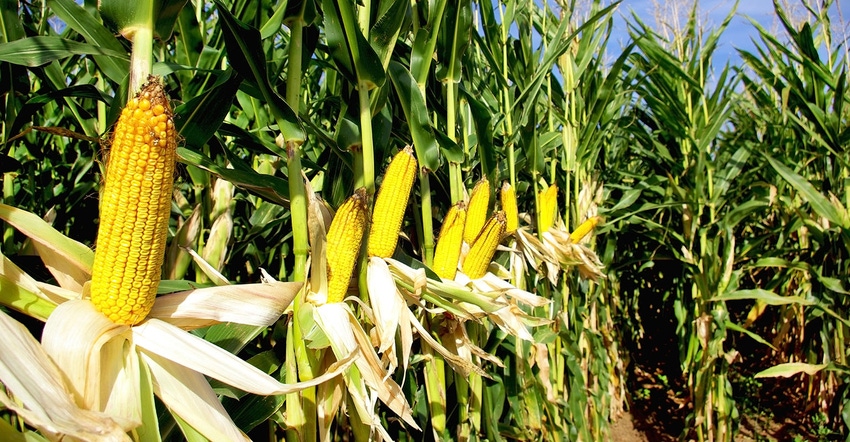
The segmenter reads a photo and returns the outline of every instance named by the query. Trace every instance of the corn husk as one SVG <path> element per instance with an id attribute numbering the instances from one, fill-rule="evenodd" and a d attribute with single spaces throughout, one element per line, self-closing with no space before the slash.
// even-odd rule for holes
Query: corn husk
<path id="1" fill-rule="evenodd" d="M 6 408 L 13 411 L 44 434 L 56 439 L 65 436 L 65 440 L 109 441 L 118 441 L 129 440 L 121 426 L 105 414 L 80 407 L 69 390 L 59 369 L 25 327 L 0 310 L 0 333 L 3 337 L 0 341 L 0 381 L 7 390 L 0 389 L 0 403 Z"/>

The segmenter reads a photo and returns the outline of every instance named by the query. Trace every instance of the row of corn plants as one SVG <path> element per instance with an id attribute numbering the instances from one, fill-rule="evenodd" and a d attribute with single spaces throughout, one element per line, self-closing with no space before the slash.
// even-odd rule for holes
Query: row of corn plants
<path id="1" fill-rule="evenodd" d="M 764 28 L 758 27 L 761 42 L 756 52 L 742 52 L 748 70 L 742 76 L 749 101 L 737 121 L 743 141 L 770 146 L 758 151 L 765 172 L 758 181 L 774 193 L 760 203 L 770 207 L 765 224 L 753 229 L 754 236 L 773 245 L 772 249 L 748 265 L 761 288 L 768 290 L 753 293 L 756 303 L 747 313 L 746 322 L 758 325 L 767 316 L 775 321 L 768 336 L 781 364 L 761 374 L 767 376 L 792 376 L 787 387 L 797 393 L 809 414 L 826 416 L 824 428 L 819 436 L 829 438 L 848 437 L 847 359 L 846 338 L 848 330 L 847 282 L 848 230 L 848 169 L 846 149 L 848 103 L 849 97 L 846 89 L 848 65 L 846 42 L 838 44 L 840 37 L 832 2 L 804 6 L 809 20 L 796 21 L 778 9 L 778 22 L 787 37 L 781 41 Z"/>
<path id="2" fill-rule="evenodd" d="M 740 51 L 743 66 L 715 66 L 713 54 L 732 14 L 713 31 L 700 28 L 698 7 L 693 7 L 684 26 L 668 40 L 634 17 L 631 34 L 637 48 L 632 58 L 634 100 L 639 104 L 631 111 L 634 123 L 627 132 L 633 144 L 612 156 L 621 183 L 608 186 L 617 202 L 604 216 L 620 225 L 614 234 L 622 256 L 623 274 L 634 272 L 620 297 L 631 300 L 627 324 L 641 324 L 639 297 L 663 297 L 651 302 L 673 316 L 679 353 L 679 369 L 668 371 L 681 380 L 680 401 L 689 405 L 683 435 L 701 440 L 732 440 L 740 426 L 742 393 L 732 388 L 735 377 L 779 378 L 792 377 L 792 382 L 774 384 L 794 397 L 804 416 L 826 415 L 828 424 L 817 437 L 846 435 L 846 308 L 836 294 L 846 292 L 843 239 L 846 234 L 846 181 L 842 177 L 846 156 L 839 140 L 846 133 L 847 54 L 833 39 L 829 11 L 833 3 L 806 4 L 810 20 L 794 23 L 776 1 L 777 22 L 785 34 L 784 39 L 753 22 L 761 38 L 754 52 Z M 642 329 L 632 329 L 634 342 L 640 346 Z"/>
<path id="3" fill-rule="evenodd" d="M 11 338 L 0 350 L 0 434 L 5 438 L 108 440 L 607 440 L 609 424 L 628 406 L 628 346 L 640 340 L 639 298 L 671 279 L 666 295 L 675 318 L 679 368 L 690 411 L 687 429 L 701 440 L 733 440 L 740 417 L 731 380 L 743 359 L 733 344 L 741 335 L 770 347 L 778 364 L 762 376 L 799 374 L 838 430 L 844 402 L 846 311 L 843 301 L 847 246 L 846 81 L 846 59 L 831 40 L 826 13 L 797 29 L 778 10 L 792 47 L 763 31 L 759 55 L 741 53 L 750 69 L 715 68 L 712 57 L 729 19 L 703 36 L 695 6 L 684 32 L 668 42 L 633 15 L 630 44 L 620 49 L 609 43 L 618 4 L 435 1 L 159 1 L 136 5 L 118 1 L 21 3 L 5 0 L 0 15 L 4 159 L 1 321 Z M 803 331 L 823 337 L 817 343 L 803 339 Z M 35 376 L 25 366 L 45 367 Z"/>

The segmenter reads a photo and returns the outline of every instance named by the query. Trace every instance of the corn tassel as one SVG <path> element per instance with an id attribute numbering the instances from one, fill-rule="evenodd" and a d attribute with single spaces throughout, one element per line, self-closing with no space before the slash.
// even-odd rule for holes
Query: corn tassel
<path id="1" fill-rule="evenodd" d="M 451 207 L 444 218 L 441 228 L 436 247 L 432 268 L 436 274 L 442 278 L 449 279 L 454 279 L 458 266 L 463 240 L 463 235 L 466 218 L 466 208 L 464 202 L 460 201 Z"/>
<path id="2" fill-rule="evenodd" d="M 334 217 L 327 234 L 327 272 L 328 290 L 327 303 L 341 302 L 347 293 L 353 271 L 359 255 L 363 235 L 367 220 L 367 196 L 365 188 L 360 188 L 340 206 Z"/>
<path id="3" fill-rule="evenodd" d="M 412 147 L 408 146 L 396 154 L 387 169 L 375 202 L 368 245 L 368 255 L 387 259 L 392 256 L 396 247 L 403 218 L 410 194 L 417 172 L 417 164 Z"/>
<path id="4" fill-rule="evenodd" d="M 553 184 L 539 193 L 540 209 L 540 221 L 539 226 L 542 232 L 548 231 L 554 224 L 557 214 L 558 209 L 557 200 L 558 189 L 557 185 Z"/>
<path id="5" fill-rule="evenodd" d="M 161 80 L 151 77 L 142 89 L 124 108 L 114 131 L 106 167 L 100 206 L 100 224 L 97 238 L 90 293 L 92 302 L 96 308 L 116 323 L 132 325 L 142 321 L 148 314 L 154 303 L 162 269 L 170 211 L 176 153 L 176 135 L 171 110 Z"/>
<path id="6" fill-rule="evenodd" d="M 467 208 L 466 221 L 464 231 L 464 241 L 471 245 L 481 231 L 487 219 L 487 213 L 490 201 L 490 188 L 489 181 L 485 178 L 481 178 L 472 190 Z"/>
<path id="7" fill-rule="evenodd" d="M 601 217 L 595 216 L 588 219 L 581 224 L 570 234 L 569 238 L 572 243 L 578 243 L 588 235 L 601 221 Z"/>
<path id="8" fill-rule="evenodd" d="M 477 279 L 483 277 L 486 273 L 490 263 L 505 231 L 506 225 L 505 215 L 503 211 L 498 211 L 486 222 L 480 234 L 475 240 L 465 258 L 462 268 L 464 273 L 471 279 Z"/>
<path id="9" fill-rule="evenodd" d="M 516 231 L 518 227 L 518 209 L 515 189 L 511 186 L 509 182 L 505 181 L 501 188 L 500 195 L 501 209 L 505 212 L 506 222 L 506 233 L 510 234 Z"/>

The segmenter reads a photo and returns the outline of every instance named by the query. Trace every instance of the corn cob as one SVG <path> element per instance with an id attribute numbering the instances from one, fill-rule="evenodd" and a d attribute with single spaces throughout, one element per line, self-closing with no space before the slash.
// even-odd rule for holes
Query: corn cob
<path id="1" fill-rule="evenodd" d="M 116 323 L 132 325 L 142 321 L 153 306 L 160 277 L 166 242 L 176 154 L 176 137 L 171 110 L 160 79 L 151 76 L 139 93 L 123 109 L 114 132 L 106 167 L 100 205 L 100 224 L 97 238 L 90 293 L 92 302 L 96 308 Z"/>
<path id="2" fill-rule="evenodd" d="M 340 206 L 335 215 L 327 233 L 327 274 L 328 290 L 327 303 L 341 302 L 347 292 L 354 268 L 359 255 L 362 239 L 367 220 L 367 194 L 365 188 L 360 188 Z"/>
<path id="3" fill-rule="evenodd" d="M 557 200 L 558 188 L 556 184 L 552 184 L 539 193 L 540 209 L 540 221 L 539 225 L 542 233 L 548 230 L 553 226 L 556 216 L 558 208 L 557 205 Z"/>
<path id="4" fill-rule="evenodd" d="M 444 218 L 436 246 L 432 268 L 436 274 L 442 278 L 450 279 L 454 279 L 457 269 L 461 251 L 463 239 L 463 234 L 466 217 L 466 208 L 464 203 L 461 201 L 451 207 Z"/>
<path id="5" fill-rule="evenodd" d="M 489 181 L 485 178 L 481 178 L 472 190 L 467 208 L 467 213 L 464 231 L 464 241 L 469 244 L 473 243 L 487 220 L 487 213 L 490 201 L 490 188 Z"/>
<path id="6" fill-rule="evenodd" d="M 490 263 L 505 231 L 506 221 L 504 211 L 498 211 L 487 221 L 478 237 L 475 240 L 466 256 L 462 266 L 463 271 L 470 279 L 477 279 L 483 277 L 486 273 Z"/>
<path id="7" fill-rule="evenodd" d="M 368 255 L 384 258 L 392 256 L 398 241 L 398 236 L 409 197 L 417 172 L 417 163 L 411 147 L 407 146 L 396 154 L 387 169 L 375 202 L 370 233 L 368 243 Z"/>
<path id="8" fill-rule="evenodd" d="M 500 195 L 501 209 L 505 212 L 506 222 L 506 233 L 510 234 L 516 231 L 518 227 L 518 210 L 515 189 L 511 186 L 509 182 L 505 181 L 501 188 Z"/>
<path id="9" fill-rule="evenodd" d="M 569 238 L 572 243 L 577 243 L 581 241 L 586 236 L 600 223 L 602 217 L 595 216 L 588 219 L 581 224 L 570 234 Z"/>

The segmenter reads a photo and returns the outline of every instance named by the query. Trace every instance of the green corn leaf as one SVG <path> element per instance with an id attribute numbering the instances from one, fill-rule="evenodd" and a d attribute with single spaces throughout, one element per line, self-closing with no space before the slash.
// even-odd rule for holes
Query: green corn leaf
<path id="1" fill-rule="evenodd" d="M 345 112 L 338 120 L 337 122 L 335 143 L 344 151 L 352 151 L 360 148 L 362 141 L 358 116 L 354 115 L 350 112 Z M 348 107 L 347 110 L 354 110 L 354 107 Z"/>
<path id="2" fill-rule="evenodd" d="M 805 373 L 809 375 L 813 375 L 827 368 L 828 364 L 789 363 L 783 363 L 767 369 L 755 374 L 754 378 L 777 377 L 790 377 L 801 373 Z"/>
<path id="3" fill-rule="evenodd" d="M 352 83 L 358 87 L 365 87 L 369 90 L 379 87 L 385 82 L 386 75 L 380 58 L 361 32 L 350 0 L 337 1 L 329 0 L 322 1 L 325 23 L 325 31 L 330 51 L 334 61 L 342 74 Z"/>
<path id="4" fill-rule="evenodd" d="M 729 228 L 733 228 L 754 213 L 769 206 L 770 202 L 765 198 L 761 199 L 755 199 L 747 201 L 734 207 L 724 215 L 723 220 L 724 225 Z"/>
<path id="5" fill-rule="evenodd" d="M 560 24 L 553 39 L 557 43 L 549 47 L 543 59 L 537 68 L 533 76 L 524 88 L 519 96 L 514 102 L 516 108 L 521 110 L 518 120 L 520 125 L 527 121 L 532 111 L 537 107 L 532 104 L 536 99 L 544 80 L 551 73 L 552 67 L 556 62 L 558 57 L 566 51 L 577 34 L 579 30 L 564 39 L 564 35 L 570 27 L 570 21 L 564 20 Z M 596 15 L 580 28 L 583 29 L 595 19 L 598 19 L 602 15 Z"/>
<path id="6" fill-rule="evenodd" d="M 97 20 L 85 9 L 71 0 L 48 0 L 47 4 L 56 16 L 63 21 L 72 29 L 81 35 L 90 45 L 99 47 L 103 50 L 108 50 L 126 54 L 126 50 L 116 37 Z M 98 55 L 93 57 L 95 61 L 109 79 L 118 84 L 123 83 L 129 72 L 129 59 L 123 60 L 115 57 Z"/>
<path id="7" fill-rule="evenodd" d="M 204 43 L 200 28 L 193 10 L 190 8 L 184 8 L 178 18 L 176 25 L 178 32 L 178 36 L 175 42 L 175 59 L 180 63 L 189 66 L 200 67 L 198 63 L 204 50 Z"/>
<path id="8" fill-rule="evenodd" d="M 341 16 L 334 2 L 327 0 L 323 0 L 324 18 L 324 29 L 328 43 L 329 51 L 338 70 L 350 83 L 357 84 L 357 75 L 355 66 L 353 61 L 344 30 Z"/>
<path id="9" fill-rule="evenodd" d="M 109 107 L 113 99 L 90 84 L 84 84 L 82 85 L 75 85 L 60 89 L 52 90 L 42 95 L 32 96 L 19 110 L 11 127 L 10 133 L 19 133 L 25 125 L 32 123 L 34 115 L 43 110 L 48 103 L 66 104 L 73 101 L 67 98 L 88 99 L 102 101 Z"/>
<path id="10" fill-rule="evenodd" d="M 215 83 L 202 94 L 175 108 L 175 126 L 188 147 L 200 149 L 218 129 L 229 112 L 237 90 L 242 81 L 241 77 L 232 70 L 228 69 L 218 76 Z"/>
<path id="11" fill-rule="evenodd" d="M 431 66 L 442 20 L 446 9 L 447 0 L 437 0 L 432 3 L 429 2 L 428 20 L 427 25 L 419 28 L 415 35 L 412 51 L 410 65 L 410 71 L 413 75 L 417 83 L 420 87 L 424 86 Z"/>
<path id="12" fill-rule="evenodd" d="M 834 115 L 839 116 L 843 115 L 844 106 L 850 102 L 846 97 L 847 78 L 848 76 L 846 67 L 843 67 L 838 76 L 838 80 L 835 87 L 833 107 Z M 848 132 L 845 128 L 844 132 L 845 136 Z M 839 139 L 839 143 L 843 142 Z"/>
<path id="13" fill-rule="evenodd" d="M 160 0 L 157 4 L 155 10 L 155 36 L 163 41 L 168 41 L 171 37 L 175 24 L 189 0 Z"/>
<path id="14" fill-rule="evenodd" d="M 0 304 L 4 306 L 21 312 L 31 317 L 42 321 L 46 321 L 56 307 L 54 303 L 45 299 L 21 286 L 0 272 Z M 7 260 L 3 256 L 1 260 Z"/>
<path id="15" fill-rule="evenodd" d="M 279 96 L 270 83 L 266 68 L 266 60 L 260 35 L 258 30 L 236 19 L 220 1 L 216 0 L 217 10 L 221 18 L 223 34 L 230 64 L 240 75 L 257 88 L 277 121 L 279 131 L 287 141 L 303 142 L 305 135 L 297 116 L 289 105 Z"/>
<path id="16" fill-rule="evenodd" d="M 483 424 L 488 440 L 500 442 L 504 441 L 500 434 L 500 418 L 502 414 L 506 397 L 505 387 L 502 382 L 486 382 L 483 389 Z"/>
<path id="17" fill-rule="evenodd" d="M 782 296 L 770 291 L 762 289 L 749 289 L 747 290 L 738 290 L 713 298 L 714 301 L 747 300 L 759 300 L 764 302 L 769 305 L 779 305 L 798 304 L 807 306 L 816 305 L 816 303 L 798 296 Z"/>
<path id="18" fill-rule="evenodd" d="M 19 105 L 16 98 L 30 90 L 30 81 L 25 68 L 19 65 L 8 65 L 3 62 L 0 66 L 2 76 L 9 79 L 3 84 L 3 94 L 7 97 L 2 120 L 5 124 L 5 131 L 2 135 L 6 141 L 16 132 L 8 130 L 16 119 Z M 22 22 L 18 14 L 19 2 L 12 0 L 0 0 L 0 43 L 10 42 L 27 37 Z M 58 83 L 64 85 L 64 75 L 58 75 L 63 81 Z"/>
<path id="19" fill-rule="evenodd" d="M 499 87 L 506 87 L 507 83 L 502 71 L 500 62 L 499 62 L 491 49 L 487 44 L 487 40 L 483 39 L 478 33 L 474 32 L 472 34 L 472 40 L 477 50 L 479 51 L 477 55 L 483 56 L 487 63 L 487 68 L 493 71 L 492 72 L 491 79 L 496 81 Z M 487 9 L 489 8 L 481 8 L 481 10 Z"/>
<path id="20" fill-rule="evenodd" d="M 386 9 L 376 21 L 370 30 L 369 41 L 376 54 L 381 61 L 383 68 L 387 69 L 403 23 L 406 15 L 406 10 L 409 6 L 411 2 L 404 0 L 392 0 L 389 2 L 381 2 L 381 8 L 386 7 Z"/>
<path id="21" fill-rule="evenodd" d="M 178 156 L 181 162 L 209 171 L 235 185 L 267 200 L 278 204 L 287 205 L 289 200 L 288 184 L 287 180 L 277 177 L 239 169 L 229 169 L 218 164 L 202 154 L 184 147 L 178 147 Z"/>
<path id="22" fill-rule="evenodd" d="M 470 108 L 477 135 L 478 149 L 478 154 L 477 156 L 481 163 L 483 174 L 493 183 L 498 182 L 495 175 L 496 171 L 496 159 L 497 153 L 493 141 L 494 117 L 484 103 L 475 98 L 473 93 L 461 87 L 459 89 L 468 103 Z"/>
<path id="23" fill-rule="evenodd" d="M 213 325 L 207 328 L 204 335 L 204 339 L 217 345 L 234 354 L 238 354 L 245 346 L 267 328 L 242 324 L 226 323 Z"/>
<path id="24" fill-rule="evenodd" d="M 249 395 L 241 398 L 237 401 L 231 399 L 222 401 L 226 407 L 230 406 L 234 411 L 230 413 L 231 417 L 236 425 L 244 431 L 248 431 L 263 423 L 274 416 L 282 407 L 286 399 L 286 395 L 261 396 L 253 395 Z"/>
<path id="25" fill-rule="evenodd" d="M 440 149 L 447 161 L 461 164 L 464 160 L 464 152 L 462 146 L 452 140 L 444 133 L 440 131 L 436 131 L 435 134 L 439 143 Z"/>
<path id="26" fill-rule="evenodd" d="M 850 294 L 844 287 L 844 284 L 842 280 L 837 278 L 821 276 L 822 275 L 818 275 L 818 281 L 822 284 L 828 289 L 837 293 L 846 295 Z"/>
<path id="27" fill-rule="evenodd" d="M 94 55 L 112 57 L 123 60 L 129 60 L 125 51 L 116 51 L 88 44 L 53 36 L 35 36 L 0 44 L 0 61 L 31 67 L 41 66 L 52 61 L 66 58 L 75 55 Z"/>
<path id="28" fill-rule="evenodd" d="M 138 436 L 139 442 L 161 442 L 162 438 L 159 429 L 159 420 L 157 416 L 156 403 L 154 395 L 153 381 L 149 370 L 146 364 L 139 364 L 140 381 L 139 386 L 140 400 L 142 417 L 140 426 L 135 428 L 134 431 Z"/>
<path id="29" fill-rule="evenodd" d="M 715 191 L 719 198 L 723 198 L 726 192 L 730 187 L 731 183 L 737 178 L 749 159 L 751 152 L 750 146 L 743 146 L 736 150 L 730 159 L 726 161 L 723 168 L 715 177 Z"/>
<path id="30" fill-rule="evenodd" d="M 411 73 L 400 63 L 392 61 L 389 66 L 388 72 L 400 101 L 409 126 L 417 159 L 420 166 L 431 171 L 437 170 L 440 161 L 439 150 L 433 130 L 431 126 L 425 101 Z"/>
<path id="31" fill-rule="evenodd" d="M 179 416 L 177 413 L 172 414 L 173 418 L 178 425 L 186 442 L 210 442 L 202 433 L 197 430 Z"/>
<path id="32" fill-rule="evenodd" d="M 24 30 L 23 23 L 17 13 L 17 9 L 19 5 L 17 1 L 13 0 L 2 0 L 0 3 L 0 27 L 0 42 L 10 42 L 19 39 L 25 38 L 26 34 Z"/>
<path id="33" fill-rule="evenodd" d="M 470 35 L 472 23 L 472 15 L 471 4 L 469 0 L 455 3 L 447 4 L 446 17 L 442 29 L 438 36 L 437 44 L 440 49 L 440 56 L 441 64 L 437 72 L 437 78 L 443 81 L 448 81 L 456 83 L 460 82 L 463 55 L 470 42 Z"/>
<path id="34" fill-rule="evenodd" d="M 726 321 L 725 326 L 730 330 L 745 334 L 757 342 L 769 347 L 774 350 L 778 350 L 773 345 L 757 334 L 751 331 L 746 329 L 735 323 L 730 321 Z"/>
<path id="35" fill-rule="evenodd" d="M 830 223 L 840 226 L 846 229 L 850 228 L 850 217 L 844 207 L 837 203 L 832 202 L 822 194 L 810 183 L 806 179 L 778 161 L 771 156 L 765 153 L 764 155 L 770 164 L 782 177 L 786 181 L 799 192 L 803 198 L 809 202 L 816 213 L 830 221 Z"/>
<path id="36" fill-rule="evenodd" d="M 550 131 L 542 133 L 537 139 L 536 143 L 539 147 L 540 154 L 544 158 L 554 156 L 559 151 L 564 151 L 560 148 L 563 146 L 563 133 L 560 131 Z M 539 172 L 544 173 L 543 165 L 535 165 L 535 170 L 540 166 Z"/>
<path id="37" fill-rule="evenodd" d="M 426 77 L 430 65 L 430 61 L 433 54 L 427 52 L 427 46 L 430 34 L 427 29 L 421 28 L 414 34 L 413 44 L 411 50 L 410 66 L 412 71 L 417 73 L 424 72 Z"/>
<path id="38" fill-rule="evenodd" d="M 260 37 L 264 40 L 270 38 L 280 31 L 283 24 L 286 13 L 291 3 L 296 3 L 294 2 L 283 1 L 285 2 L 279 2 L 275 8 L 274 12 L 270 18 L 266 21 L 260 29 Z"/>
<path id="39" fill-rule="evenodd" d="M 63 260 L 64 264 L 60 268 L 73 267 L 90 275 L 95 253 L 86 246 L 64 235 L 40 217 L 30 212 L 0 203 L 0 219 L 13 226 L 32 240 L 54 252 L 52 257 L 46 255 L 43 259 Z"/>

